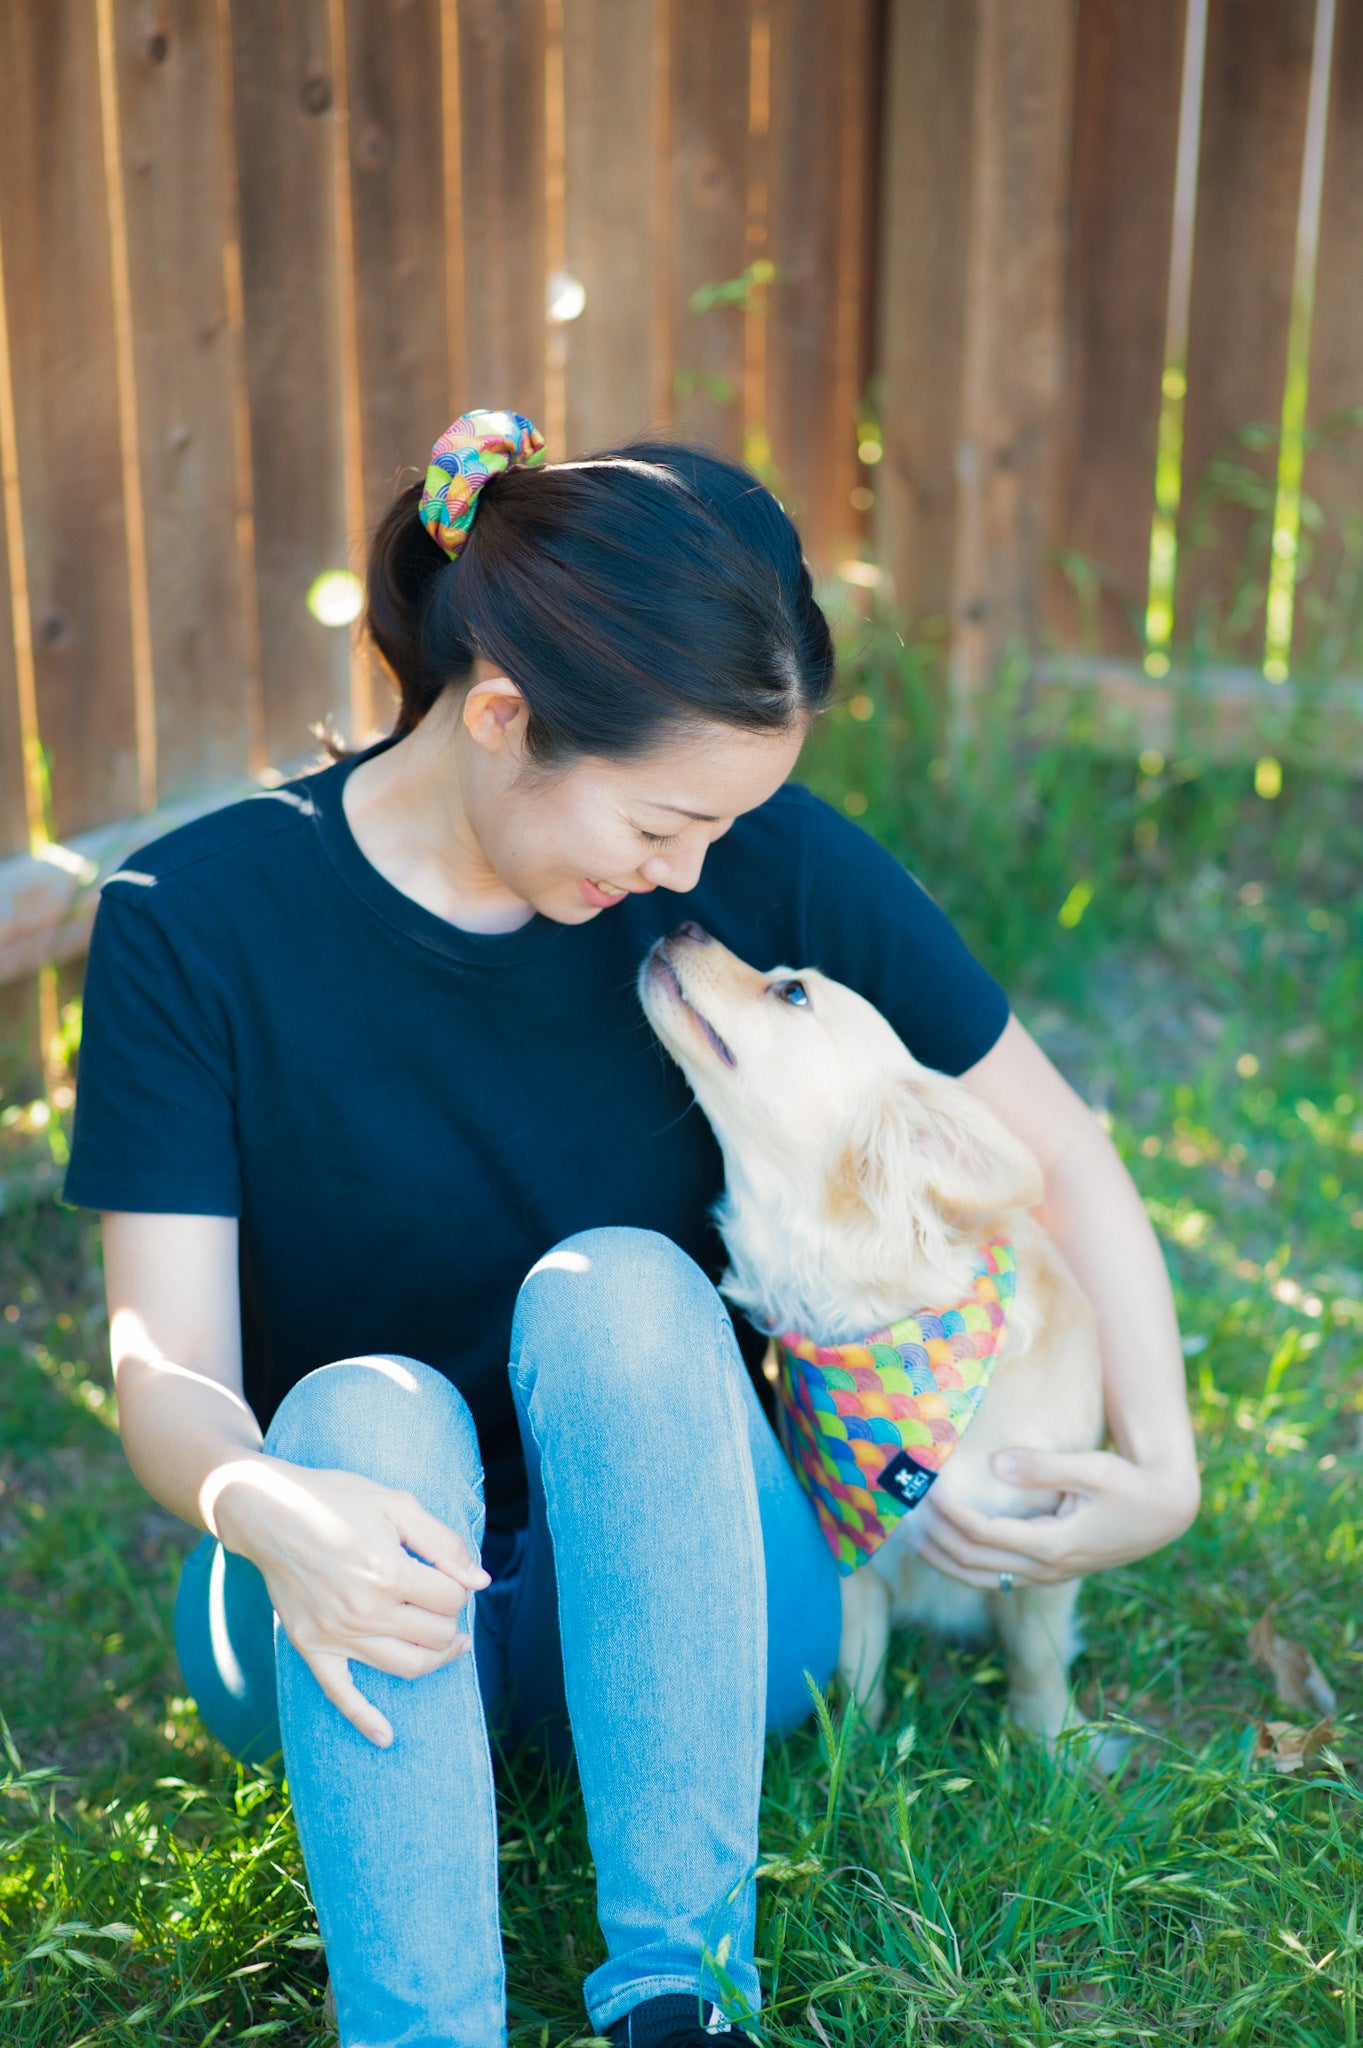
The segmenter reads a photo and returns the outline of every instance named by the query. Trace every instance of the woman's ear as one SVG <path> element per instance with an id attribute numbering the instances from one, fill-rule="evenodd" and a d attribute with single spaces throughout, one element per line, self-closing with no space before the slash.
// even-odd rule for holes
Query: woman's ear
<path id="1" fill-rule="evenodd" d="M 464 695 L 460 712 L 462 722 L 476 743 L 491 753 L 499 752 L 521 732 L 527 716 L 526 702 L 517 685 L 482 657 L 478 657 L 475 666 L 475 678 Z"/>

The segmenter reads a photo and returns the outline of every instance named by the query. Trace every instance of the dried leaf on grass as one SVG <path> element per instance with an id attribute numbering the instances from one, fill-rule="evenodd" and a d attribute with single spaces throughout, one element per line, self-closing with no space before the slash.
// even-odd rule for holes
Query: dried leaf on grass
<path id="1" fill-rule="evenodd" d="M 1248 1637 L 1248 1649 L 1251 1661 L 1271 1671 L 1277 1696 L 1283 1704 L 1299 1711 L 1313 1709 L 1322 1716 L 1333 1715 L 1337 1704 L 1335 1692 L 1304 1645 L 1281 1634 L 1277 1628 L 1270 1608 L 1256 1622 Z"/>
<path id="2" fill-rule="evenodd" d="M 806 2018 L 813 2031 L 824 2048 L 832 2048 L 832 2044 L 825 2028 L 811 2001 L 807 2007 Z"/>
<path id="3" fill-rule="evenodd" d="M 1303 1769 L 1336 1734 L 1332 1722 L 1327 1716 L 1307 1730 L 1282 1721 L 1256 1723 L 1256 1736 L 1252 1754 L 1253 1761 L 1269 1760 L 1276 1771 L 1285 1775 Z"/>

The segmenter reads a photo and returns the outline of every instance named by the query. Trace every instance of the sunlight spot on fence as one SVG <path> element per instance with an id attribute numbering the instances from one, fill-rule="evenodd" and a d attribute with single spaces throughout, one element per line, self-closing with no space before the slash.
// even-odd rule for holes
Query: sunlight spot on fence
<path id="1" fill-rule="evenodd" d="M 1207 27 L 1208 0 L 1189 0 L 1186 17 L 1179 116 L 1164 353 L 1145 622 L 1145 671 L 1158 678 L 1169 672 L 1169 648 L 1173 637 L 1178 544 L 1177 525 L 1181 497 L 1186 370 Z"/>
<path id="2" fill-rule="evenodd" d="M 848 559 L 838 563 L 836 573 L 844 583 L 868 589 L 878 587 L 883 579 L 883 570 L 876 564 L 855 559 Z"/>
<path id="3" fill-rule="evenodd" d="M 306 603 L 311 615 L 325 626 L 339 628 L 350 624 L 358 617 L 364 602 L 363 586 L 358 576 L 350 570 L 328 570 L 317 576 L 308 589 Z"/>
<path id="4" fill-rule="evenodd" d="M 579 279 L 564 271 L 554 271 L 548 277 L 546 295 L 546 317 L 551 324 L 567 324 L 579 318 L 585 309 L 587 296 L 585 288 Z"/>
<path id="5" fill-rule="evenodd" d="M 1317 0 L 1295 249 L 1293 281 L 1266 612 L 1263 675 L 1272 683 L 1286 682 L 1290 665 L 1301 509 L 1301 488 L 1305 448 L 1305 423 L 1327 125 L 1335 0 Z"/>

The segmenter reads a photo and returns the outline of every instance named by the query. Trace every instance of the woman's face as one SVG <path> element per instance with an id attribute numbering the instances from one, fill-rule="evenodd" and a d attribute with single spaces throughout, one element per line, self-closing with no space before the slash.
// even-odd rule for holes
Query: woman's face
<path id="1" fill-rule="evenodd" d="M 476 685 L 464 707 L 464 729 L 475 741 L 465 795 L 482 852 L 504 886 L 538 912 L 562 923 L 582 923 L 602 914 L 631 894 L 662 888 L 684 893 L 696 886 L 707 849 L 744 813 L 770 798 L 792 772 L 808 727 L 807 719 L 780 733 L 757 733 L 701 721 L 642 757 L 624 762 L 587 758 L 545 774 L 524 759 L 524 701 L 506 684 L 499 704 L 478 706 Z"/>

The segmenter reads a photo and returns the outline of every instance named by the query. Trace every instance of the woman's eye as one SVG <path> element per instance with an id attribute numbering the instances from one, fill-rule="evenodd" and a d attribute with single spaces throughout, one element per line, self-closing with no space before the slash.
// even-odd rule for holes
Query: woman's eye
<path id="1" fill-rule="evenodd" d="M 775 985 L 774 991 L 781 1000 L 797 1007 L 809 1007 L 809 998 L 805 986 L 799 979 Z"/>
<path id="2" fill-rule="evenodd" d="M 663 847 L 675 844 L 680 835 L 676 834 L 670 835 L 659 835 L 645 831 L 640 828 L 642 837 L 651 845 Z"/>

